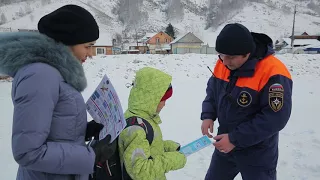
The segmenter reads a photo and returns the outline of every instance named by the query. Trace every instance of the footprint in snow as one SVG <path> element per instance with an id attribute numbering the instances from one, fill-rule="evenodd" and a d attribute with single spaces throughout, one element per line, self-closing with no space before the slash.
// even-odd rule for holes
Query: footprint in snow
<path id="1" fill-rule="evenodd" d="M 278 164 L 280 164 L 280 166 L 285 167 L 288 165 L 288 162 L 284 161 L 282 161 Z"/>
<path id="2" fill-rule="evenodd" d="M 315 178 L 316 177 L 320 175 L 320 165 L 318 164 L 314 165 L 310 164 L 303 164 L 300 162 L 296 162 L 294 165 L 295 169 L 299 169 L 301 171 L 305 172 L 305 174 L 309 174 L 311 176 L 312 174 Z"/>
<path id="3" fill-rule="evenodd" d="M 301 159 L 305 157 L 306 157 L 306 153 L 301 152 L 301 150 L 297 149 L 293 149 L 292 152 L 293 157 L 296 159 Z"/>

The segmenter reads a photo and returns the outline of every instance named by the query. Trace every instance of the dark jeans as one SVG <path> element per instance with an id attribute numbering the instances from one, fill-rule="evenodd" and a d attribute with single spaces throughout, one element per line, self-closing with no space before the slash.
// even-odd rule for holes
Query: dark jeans
<path id="1" fill-rule="evenodd" d="M 235 158 L 231 155 L 222 153 L 216 150 L 215 150 L 214 154 L 213 152 L 211 163 L 206 175 L 205 180 L 233 180 L 237 175 L 240 172 L 243 180 L 276 180 L 276 169 L 268 169 L 268 170 L 251 166 L 245 165 L 237 163 Z"/>

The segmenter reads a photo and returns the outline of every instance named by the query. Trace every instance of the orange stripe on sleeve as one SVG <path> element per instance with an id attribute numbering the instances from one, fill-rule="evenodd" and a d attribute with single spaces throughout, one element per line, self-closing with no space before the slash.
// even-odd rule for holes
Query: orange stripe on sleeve
<path id="1" fill-rule="evenodd" d="M 271 77 L 275 75 L 281 75 L 287 77 L 288 79 L 292 79 L 290 73 L 286 67 L 280 60 L 275 57 L 271 55 L 266 58 L 257 63 L 257 64 L 254 76 L 252 77 L 239 78 L 236 84 L 236 86 L 241 87 L 247 87 L 257 91 L 261 91 L 265 85 L 266 85 L 270 78 Z"/>
<path id="2" fill-rule="evenodd" d="M 230 75 L 230 70 L 227 69 L 221 61 L 222 60 L 218 59 L 215 67 L 214 70 L 213 74 L 216 78 L 229 82 L 228 76 L 229 77 Z"/>

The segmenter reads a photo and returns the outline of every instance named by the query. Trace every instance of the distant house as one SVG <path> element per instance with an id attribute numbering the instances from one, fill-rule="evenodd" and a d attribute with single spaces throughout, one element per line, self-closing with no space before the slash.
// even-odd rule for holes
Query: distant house
<path id="1" fill-rule="evenodd" d="M 318 35 L 310 35 L 306 32 L 304 32 L 300 34 L 302 35 L 294 35 L 294 38 L 293 47 L 302 47 L 310 45 L 317 44 L 320 42 L 320 36 Z M 292 36 L 287 37 L 289 38 L 282 38 L 281 40 L 277 40 L 275 43 L 275 50 L 287 49 L 291 49 L 291 46 Z"/>
<path id="2" fill-rule="evenodd" d="M 319 39 L 320 37 L 319 35 L 310 35 L 306 32 L 304 32 L 300 35 L 294 35 L 294 39 Z M 288 37 L 291 39 L 292 36 Z"/>
<path id="3" fill-rule="evenodd" d="M 304 52 L 308 54 L 320 54 L 320 43 L 316 45 L 311 45 L 304 47 Z"/>
<path id="4" fill-rule="evenodd" d="M 0 80 L 6 80 L 10 79 L 10 76 L 6 75 L 0 73 Z"/>
<path id="5" fill-rule="evenodd" d="M 18 29 L 18 32 L 40 32 L 36 29 Z"/>
<path id="6" fill-rule="evenodd" d="M 173 54 L 179 54 L 192 53 L 196 53 L 200 54 L 201 53 L 201 49 L 203 42 L 203 41 L 190 32 L 187 33 L 177 38 L 173 41 L 170 43 L 171 47 L 171 50 Z"/>
<path id="7" fill-rule="evenodd" d="M 216 49 L 215 51 L 215 47 L 211 47 L 207 44 L 208 45 L 203 45 L 201 48 L 201 52 L 199 53 L 204 54 L 217 54 Z"/>
<path id="8" fill-rule="evenodd" d="M 293 43 L 293 47 L 303 47 L 305 46 L 319 44 L 320 42 L 316 39 L 294 39 Z M 278 44 L 275 45 L 280 49 L 290 49 L 291 47 L 291 38 L 283 38 L 281 42 L 280 40 Z"/>
<path id="9" fill-rule="evenodd" d="M 171 50 L 173 54 L 184 54 L 188 53 L 207 54 L 215 54 L 215 50 L 214 47 L 209 47 L 209 45 L 203 45 L 204 43 L 203 41 L 191 32 L 187 32 L 189 33 L 184 34 L 181 36 L 180 36 L 170 43 L 171 46 Z"/>
<path id="10" fill-rule="evenodd" d="M 137 45 L 139 46 L 135 45 L 131 45 L 133 46 L 129 46 L 129 51 L 134 51 L 132 52 L 136 51 L 140 54 L 144 54 L 147 53 L 148 49 L 149 50 L 148 46 L 144 45 Z"/>
<path id="11" fill-rule="evenodd" d="M 148 46 L 141 43 L 125 43 L 124 45 L 123 43 L 123 48 L 121 53 L 124 54 L 146 54 L 146 53 L 148 50 L 149 49 Z"/>
<path id="12" fill-rule="evenodd" d="M 110 55 L 114 54 L 113 51 L 113 47 L 112 36 L 110 34 L 104 33 L 100 33 L 99 38 L 96 42 L 92 49 L 92 52 L 93 56 L 102 55 Z"/>
<path id="13" fill-rule="evenodd" d="M 302 47 L 295 48 L 293 52 L 293 53 L 298 54 L 320 54 L 320 40 L 318 44 L 314 44 Z"/>
<path id="14" fill-rule="evenodd" d="M 12 28 L 0 27 L 0 32 L 12 32 L 13 31 Z"/>
<path id="15" fill-rule="evenodd" d="M 128 44 L 128 45 L 122 52 L 122 54 L 140 54 L 143 52 L 140 52 L 139 47 L 140 46 L 136 46 L 136 43 L 132 43 Z"/>
<path id="16" fill-rule="evenodd" d="M 158 32 L 160 33 L 152 34 L 154 36 L 148 37 L 150 38 L 146 40 L 145 43 L 149 48 L 149 52 L 147 53 L 154 54 L 167 54 L 171 53 L 170 41 L 171 43 L 173 40 L 173 38 L 164 32 L 162 31 Z"/>
<path id="17" fill-rule="evenodd" d="M 142 45 L 147 45 L 147 41 L 154 36 L 158 34 L 156 33 L 146 33 L 146 35 L 137 42 L 144 44 Z"/>

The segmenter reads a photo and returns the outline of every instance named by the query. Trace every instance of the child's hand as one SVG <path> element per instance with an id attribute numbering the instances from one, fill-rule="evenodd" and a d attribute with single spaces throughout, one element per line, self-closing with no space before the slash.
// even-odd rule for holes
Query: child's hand
<path id="1" fill-rule="evenodd" d="M 184 167 L 187 161 L 187 160 L 186 156 L 182 153 L 178 151 L 174 151 L 176 152 L 166 152 L 166 155 L 168 159 L 171 159 L 168 164 L 170 166 L 170 170 L 176 170 L 180 169 Z"/>
<path id="2" fill-rule="evenodd" d="M 176 151 L 180 151 L 181 146 L 180 143 Z"/>
<path id="3" fill-rule="evenodd" d="M 180 144 L 174 141 L 170 140 L 165 140 L 164 143 L 164 148 L 165 152 L 170 152 L 179 151 L 180 149 Z"/>

